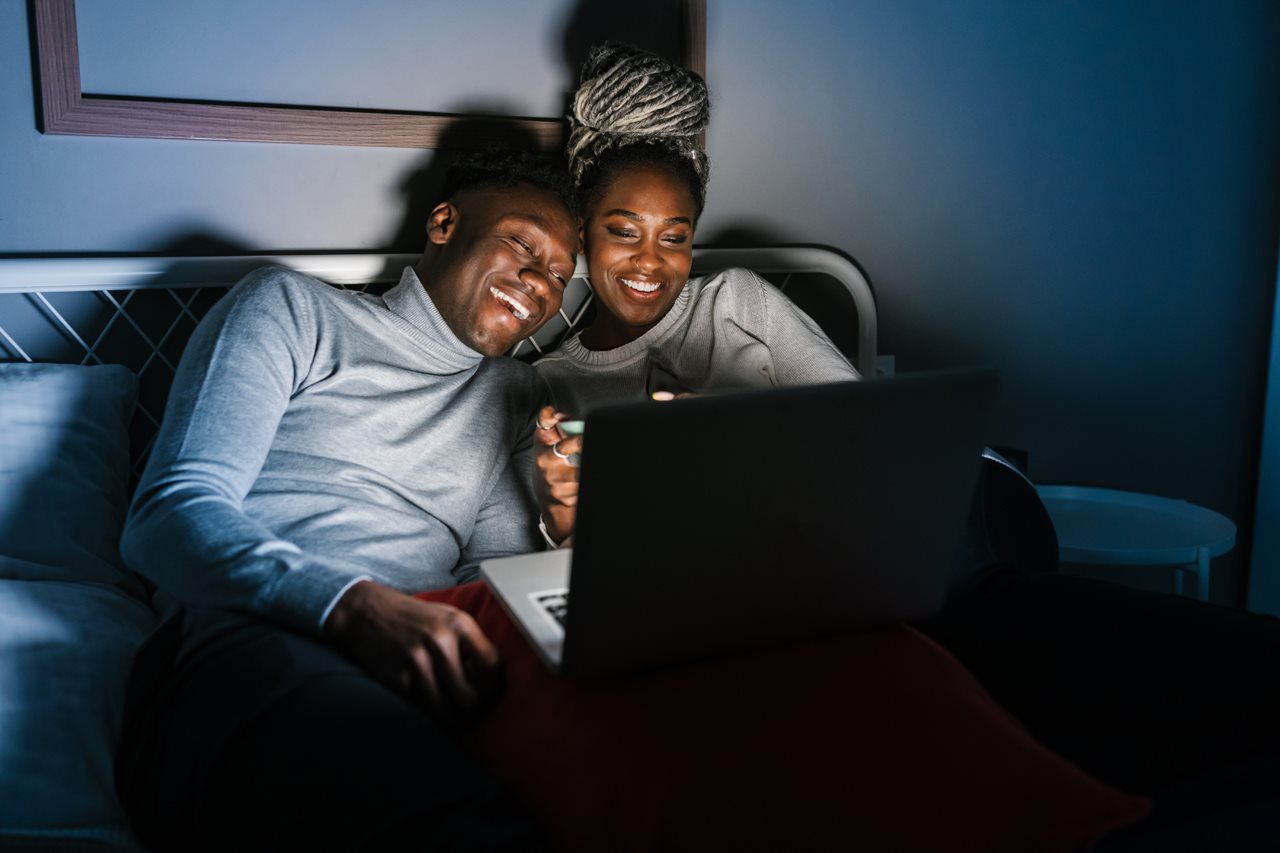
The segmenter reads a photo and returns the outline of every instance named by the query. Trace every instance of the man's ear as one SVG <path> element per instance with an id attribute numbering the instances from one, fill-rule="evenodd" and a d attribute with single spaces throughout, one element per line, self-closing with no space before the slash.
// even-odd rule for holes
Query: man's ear
<path id="1" fill-rule="evenodd" d="M 429 214 L 427 225 L 427 231 L 429 243 L 440 245 L 448 243 L 457 227 L 459 212 L 455 205 L 445 200 L 436 205 Z"/>

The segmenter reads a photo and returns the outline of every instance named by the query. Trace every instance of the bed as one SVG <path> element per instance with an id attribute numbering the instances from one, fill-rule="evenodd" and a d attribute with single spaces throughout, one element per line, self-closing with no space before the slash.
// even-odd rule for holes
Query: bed
<path id="1" fill-rule="evenodd" d="M 138 849 L 114 794 L 113 765 L 125 684 L 133 653 L 155 625 L 146 585 L 124 567 L 115 549 L 129 494 L 145 463 L 183 346 L 202 316 L 241 275 L 266 264 L 287 265 L 344 288 L 377 289 L 392 285 L 413 255 L 319 254 L 204 258 L 125 257 L 0 259 L 0 408 L 6 423 L 0 438 L 0 704 L 0 849 Z M 945 733 L 947 761 L 927 777 L 948 793 L 945 813 L 953 822 L 929 830 L 959 833 L 970 849 L 1025 849 L 1029 838 L 1050 839 L 1043 848 L 1069 850 L 1140 814 L 1145 804 L 1101 786 L 1035 743 L 941 656 L 932 663 L 947 671 L 968 710 L 930 719 L 935 741 Z M 891 361 L 878 354 L 875 298 L 866 277 L 848 258 L 819 246 L 696 250 L 694 272 L 746 265 L 767 276 L 817 321 L 866 377 L 892 372 Z M 582 319 L 592 299 L 579 266 L 559 317 L 511 353 L 533 360 Z M 727 813 L 690 833 L 689 814 L 680 814 L 681 830 L 657 825 L 637 849 L 677 849 L 723 835 Z M 910 838 L 911 815 L 921 804 L 895 794 L 873 820 L 867 838 Z M 476 747 L 483 755 L 512 755 L 515 720 L 499 713 Z M 904 731 L 895 738 L 874 735 L 883 748 L 865 760 L 899 765 L 917 752 L 922 739 Z M 533 717 L 555 727 L 565 700 L 541 691 Z M 456 593 L 460 605 L 500 618 L 473 586 Z M 886 791 L 921 789 L 917 767 L 893 781 L 873 780 Z M 616 804 L 595 810 L 613 821 L 600 831 L 617 833 L 629 815 Z M 559 835 L 562 849 L 598 849 L 599 838 Z M 1008 754 L 997 767 L 983 767 L 976 743 Z M 826 810 L 836 824 L 821 831 L 860 837 L 837 811 Z M 778 839 L 757 832 L 747 846 L 765 850 Z M 832 720 L 838 730 L 857 733 L 856 721 Z M 578 714 L 578 725 L 589 728 L 592 714 Z M 885 690 L 904 690 L 890 675 Z M 589 794 L 591 775 L 576 781 Z M 786 828 L 785 808 L 776 826 Z"/>

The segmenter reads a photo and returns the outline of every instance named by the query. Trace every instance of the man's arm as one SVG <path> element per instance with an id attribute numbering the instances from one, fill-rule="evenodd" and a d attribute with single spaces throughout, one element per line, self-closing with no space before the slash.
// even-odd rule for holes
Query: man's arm
<path id="1" fill-rule="evenodd" d="M 316 330 L 304 285 L 279 268 L 253 272 L 216 305 L 192 336 L 175 377 L 166 412 L 127 522 L 120 547 L 127 563 L 185 602 L 255 613 L 309 633 L 317 633 L 327 612 L 343 591 L 361 576 L 357 567 L 306 552 L 245 515 L 242 503 L 260 472 L 288 403 L 305 379 L 315 348 Z"/>
<path id="2" fill-rule="evenodd" d="M 535 470 L 534 461 L 533 421 L 531 417 L 521 427 L 516 446 L 479 511 L 471 535 L 461 551 L 460 565 L 474 564 L 486 559 L 543 550 L 545 545 L 537 526 L 538 508 L 532 492 L 532 478 Z"/>

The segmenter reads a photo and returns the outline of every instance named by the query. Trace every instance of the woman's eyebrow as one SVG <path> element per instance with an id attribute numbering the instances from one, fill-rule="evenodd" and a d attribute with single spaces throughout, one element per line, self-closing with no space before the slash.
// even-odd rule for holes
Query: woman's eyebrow
<path id="1" fill-rule="evenodd" d="M 605 212 L 605 216 L 618 215 L 640 223 L 646 219 L 639 214 L 625 209 L 617 208 Z M 663 223 L 667 225 L 684 224 L 691 224 L 691 218 L 687 216 L 667 217 Z"/>

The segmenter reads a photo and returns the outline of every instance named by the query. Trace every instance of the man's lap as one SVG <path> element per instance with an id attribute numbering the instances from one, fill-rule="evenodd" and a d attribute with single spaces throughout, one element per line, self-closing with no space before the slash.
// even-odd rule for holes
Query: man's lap
<path id="1" fill-rule="evenodd" d="M 449 733 L 426 714 L 322 642 L 247 617 L 192 608 L 164 625 L 139 656 L 131 683 L 120 761 L 120 793 L 142 839 L 158 849 L 191 847 L 193 837 L 206 841 L 211 849 L 284 849 L 293 848 L 394 849 L 394 832 L 409 832 L 419 846 L 437 840 L 442 849 L 500 849 L 526 849 L 533 829 L 489 776 L 461 751 Z M 478 817 L 461 827 L 469 814 Z"/>

